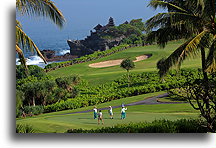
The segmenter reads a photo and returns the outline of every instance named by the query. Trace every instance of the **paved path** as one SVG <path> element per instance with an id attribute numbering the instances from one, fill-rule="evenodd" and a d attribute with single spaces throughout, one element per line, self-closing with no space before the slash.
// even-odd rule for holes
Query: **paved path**
<path id="1" fill-rule="evenodd" d="M 125 106 L 129 106 L 140 105 L 145 105 L 160 104 L 177 104 L 186 103 L 184 102 L 158 102 L 157 99 L 166 97 L 169 95 L 166 93 L 164 94 L 148 98 L 147 99 L 136 102 L 131 103 L 127 104 L 125 104 Z M 87 110 L 85 111 L 81 111 L 77 112 L 67 113 L 68 114 L 85 113 L 94 111 L 92 110 Z M 107 107 L 105 108 L 100 108 L 97 110 L 108 110 L 109 108 Z M 112 108 L 119 108 L 122 106 L 120 105 L 118 106 L 112 106 Z M 62 114 L 62 115 L 66 115 L 66 114 Z"/>

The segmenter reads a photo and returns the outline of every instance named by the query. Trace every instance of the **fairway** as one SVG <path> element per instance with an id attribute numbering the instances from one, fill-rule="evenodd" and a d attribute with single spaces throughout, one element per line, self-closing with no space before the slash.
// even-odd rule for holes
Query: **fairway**
<path id="1" fill-rule="evenodd" d="M 163 49 L 156 45 L 153 45 L 138 47 L 129 48 L 125 50 L 116 53 L 112 55 L 95 60 L 88 62 L 83 63 L 74 65 L 67 67 L 62 68 L 49 72 L 47 74 L 55 77 L 66 76 L 73 74 L 77 74 L 80 75 L 82 79 L 89 81 L 89 84 L 92 85 L 101 84 L 112 81 L 118 78 L 122 75 L 126 73 L 126 71 L 118 66 L 120 65 L 115 66 L 99 68 L 93 68 L 89 67 L 89 63 L 90 64 L 107 61 L 110 60 L 116 60 L 121 59 L 130 58 L 134 61 L 138 56 L 147 55 L 153 55 L 147 59 L 140 61 L 135 63 L 135 68 L 130 72 L 133 73 L 138 73 L 152 71 L 156 71 L 156 65 L 157 61 L 168 56 L 178 47 L 184 42 L 181 41 L 173 41 L 168 43 L 166 47 Z M 201 63 L 199 56 L 198 58 L 185 60 L 182 65 L 182 68 L 200 67 Z"/>
<path id="2" fill-rule="evenodd" d="M 82 113 L 70 114 L 70 113 L 83 111 L 93 109 L 93 106 L 72 110 L 62 111 L 58 112 L 39 115 L 40 116 L 29 117 L 25 119 L 18 119 L 17 121 L 18 125 L 19 123 L 31 125 L 35 130 L 36 132 L 41 133 L 56 133 L 54 132 L 60 133 L 65 132 L 69 129 L 77 128 L 88 129 L 94 129 L 102 127 L 113 126 L 117 124 L 120 124 L 134 122 L 134 123 L 147 121 L 148 122 L 158 119 L 175 120 L 184 118 L 187 119 L 194 118 L 198 118 L 198 112 L 193 109 L 189 104 L 186 103 L 182 104 L 166 104 L 146 105 L 142 105 L 128 106 L 127 115 L 125 120 L 120 120 L 120 108 L 113 108 L 114 115 L 114 119 L 109 119 L 109 115 L 107 110 L 102 110 L 103 114 L 104 121 L 104 125 L 97 125 L 97 119 L 93 119 L 93 112 Z M 149 98 L 149 97 L 161 94 L 164 94 L 164 92 L 159 92 L 155 93 L 147 94 L 137 96 L 129 97 L 122 99 L 100 104 L 96 107 L 101 108 L 110 106 L 120 105 L 123 100 L 125 104 L 138 101 Z"/>
<path id="3" fill-rule="evenodd" d="M 55 132 L 60 133 L 64 132 L 69 129 L 74 128 L 79 129 L 77 128 L 88 129 L 93 129 L 101 127 L 114 126 L 112 125 L 134 122 L 134 123 L 139 122 L 149 121 L 148 122 L 158 119 L 175 120 L 185 118 L 183 119 L 198 118 L 198 113 L 191 109 L 190 105 L 188 104 L 176 104 L 168 105 L 162 104 L 164 105 L 140 105 L 128 108 L 127 115 L 126 119 L 122 120 L 120 118 L 120 108 L 114 109 L 113 108 L 114 114 L 114 119 L 109 119 L 109 116 L 107 111 L 106 110 L 102 111 L 104 115 L 104 125 L 97 125 L 97 119 L 93 119 L 93 112 L 85 113 L 74 114 L 60 115 L 54 115 L 48 116 L 50 115 L 39 117 L 41 116 L 18 120 L 17 119 L 17 123 L 29 124 L 30 125 L 37 131 L 35 132 L 44 133 L 51 133 Z"/>

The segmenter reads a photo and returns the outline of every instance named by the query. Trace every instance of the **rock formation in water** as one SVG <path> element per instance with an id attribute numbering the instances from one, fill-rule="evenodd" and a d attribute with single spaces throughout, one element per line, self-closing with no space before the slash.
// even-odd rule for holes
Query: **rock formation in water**
<path id="1" fill-rule="evenodd" d="M 65 61 L 70 60 L 76 58 L 77 58 L 77 56 L 69 54 L 70 53 L 67 53 L 63 55 L 56 55 L 56 52 L 53 50 L 42 50 L 41 52 L 42 54 L 48 62 L 55 61 Z"/>
<path id="2" fill-rule="evenodd" d="M 103 26 L 99 24 L 95 27 L 94 28 L 95 31 L 90 30 L 91 35 L 86 38 L 83 40 L 67 40 L 67 42 L 70 47 L 70 54 L 73 55 L 81 56 L 92 53 L 99 50 L 99 51 L 103 51 L 119 45 L 124 36 L 117 37 L 113 38 L 107 38 L 105 37 L 106 33 L 110 30 L 108 29 L 115 26 L 114 20 L 111 16 L 107 25 Z"/>

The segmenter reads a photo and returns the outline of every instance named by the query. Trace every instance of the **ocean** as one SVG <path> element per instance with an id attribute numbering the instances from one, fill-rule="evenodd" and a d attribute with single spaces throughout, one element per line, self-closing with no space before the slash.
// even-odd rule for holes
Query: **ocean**
<path id="1" fill-rule="evenodd" d="M 84 39 L 97 24 L 106 25 L 108 22 L 109 17 L 113 17 L 116 25 L 129 21 L 133 19 L 137 19 L 141 18 L 145 21 L 154 15 L 164 10 L 154 10 L 153 8 L 147 7 L 150 0 L 53 0 L 53 1 L 65 17 L 66 21 L 64 28 L 60 29 L 48 19 L 36 16 L 27 16 L 16 13 L 16 19 L 21 22 L 23 29 L 28 36 L 36 43 L 40 50 L 48 49 L 55 50 L 57 55 L 62 55 L 69 52 L 69 47 L 66 41 L 69 39 L 75 40 L 78 39 Z M 27 65 L 38 65 L 44 67 L 43 61 L 35 54 L 28 51 L 24 51 L 25 56 L 27 59 Z M 16 59 L 16 64 L 19 65 L 18 59 Z"/>

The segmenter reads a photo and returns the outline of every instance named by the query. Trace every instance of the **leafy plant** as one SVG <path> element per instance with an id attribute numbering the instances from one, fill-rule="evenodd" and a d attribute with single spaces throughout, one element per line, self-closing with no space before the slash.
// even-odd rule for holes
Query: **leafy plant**
<path id="1" fill-rule="evenodd" d="M 16 133 L 35 133 L 35 130 L 31 127 L 33 126 L 22 124 L 17 124 L 16 127 Z"/>
<path id="2" fill-rule="evenodd" d="M 135 69 L 135 65 L 133 61 L 128 58 L 126 59 L 125 59 L 121 62 L 120 67 L 125 68 L 123 69 L 127 70 L 128 76 L 128 88 L 130 84 L 130 82 L 129 70 L 133 69 L 134 67 Z"/>
<path id="3" fill-rule="evenodd" d="M 104 127 L 96 129 L 87 130 L 81 129 L 70 129 L 65 132 L 68 133 L 206 133 L 207 131 L 207 129 L 201 125 L 199 120 L 194 120 L 190 119 L 190 120 L 185 119 L 182 119 L 174 121 L 164 120 L 156 120 L 152 122 L 146 122 L 134 123 L 124 124 L 120 124 L 110 127 Z"/>

